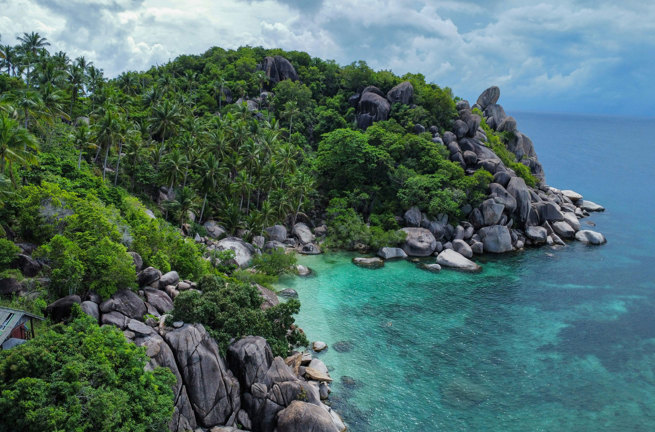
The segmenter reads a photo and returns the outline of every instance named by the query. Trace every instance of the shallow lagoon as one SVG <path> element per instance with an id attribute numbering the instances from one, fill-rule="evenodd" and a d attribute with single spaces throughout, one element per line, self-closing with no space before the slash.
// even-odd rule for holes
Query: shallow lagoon
<path id="1" fill-rule="evenodd" d="M 575 243 L 560 249 L 541 248 L 499 257 L 486 256 L 477 261 L 483 266 L 483 273 L 469 274 L 446 270 L 438 274 L 426 272 L 407 261 L 392 262 L 378 270 L 359 269 L 349 261 L 354 255 L 342 253 L 300 258 L 300 262 L 316 271 L 312 278 L 284 278 L 279 286 L 297 289 L 303 307 L 296 320 L 312 340 L 322 339 L 331 347 L 319 356 L 333 370 L 332 402 L 354 431 L 457 431 L 480 430 L 507 431 L 655 431 L 655 229 L 651 219 L 655 208 L 655 144 L 651 136 L 655 121 L 609 118 L 522 114 L 516 116 L 520 129 L 533 139 L 551 185 L 575 190 L 607 207 L 607 212 L 589 217 L 608 238 L 608 245 L 594 248 Z"/>

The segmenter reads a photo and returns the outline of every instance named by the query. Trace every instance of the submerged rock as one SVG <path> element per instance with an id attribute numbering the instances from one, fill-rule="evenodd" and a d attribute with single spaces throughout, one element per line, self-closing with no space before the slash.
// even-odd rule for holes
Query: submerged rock
<path id="1" fill-rule="evenodd" d="M 606 243 L 607 241 L 603 234 L 590 230 L 580 230 L 575 235 L 575 239 L 586 244 L 595 245 L 600 245 Z"/>
<path id="2" fill-rule="evenodd" d="M 406 254 L 411 257 L 423 257 L 430 256 L 435 251 L 437 242 L 434 236 L 428 229 L 422 228 L 407 227 L 402 229 L 406 234 L 406 240 L 402 247 Z"/>
<path id="3" fill-rule="evenodd" d="M 381 258 L 377 257 L 366 258 L 364 257 L 356 257 L 351 260 L 354 264 L 364 268 L 375 269 L 380 268 L 384 266 L 384 262 Z"/>
<path id="4" fill-rule="evenodd" d="M 317 352 L 323 351 L 323 350 L 327 349 L 327 345 L 325 342 L 319 341 L 315 341 L 312 345 L 312 349 Z"/>
<path id="5" fill-rule="evenodd" d="M 437 259 L 437 263 L 442 266 L 461 270 L 466 271 L 477 271 L 481 270 L 481 267 L 452 249 L 445 249 L 438 255 Z"/>
<path id="6" fill-rule="evenodd" d="M 431 264 L 427 263 L 421 263 L 417 266 L 421 269 L 431 272 L 436 273 L 440 272 L 441 268 L 442 267 L 438 264 L 434 263 Z"/>
<path id="7" fill-rule="evenodd" d="M 583 210 L 590 212 L 601 212 L 606 211 L 604 207 L 594 202 L 586 200 L 582 200 L 576 204 Z"/>

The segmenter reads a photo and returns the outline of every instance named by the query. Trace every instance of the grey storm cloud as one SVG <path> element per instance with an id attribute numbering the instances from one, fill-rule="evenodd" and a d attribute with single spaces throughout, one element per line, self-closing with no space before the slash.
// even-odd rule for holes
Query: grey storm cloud
<path id="1" fill-rule="evenodd" d="M 501 86 L 504 106 L 516 109 L 558 111 L 652 113 L 655 93 L 650 77 L 655 57 L 655 3 L 630 0 L 619 3 L 603 0 L 546 0 L 536 3 L 513 0 L 466 1 L 378 0 L 305 1 L 301 0 L 92 0 L 0 0 L 0 31 L 3 43 L 9 43 L 21 32 L 37 31 L 48 38 L 55 51 L 64 50 L 72 57 L 83 55 L 112 77 L 126 70 L 143 70 L 154 64 L 162 64 L 181 54 L 198 54 L 213 46 L 232 48 L 247 44 L 307 51 L 312 55 L 346 64 L 360 59 L 377 69 L 390 69 L 399 74 L 411 72 L 424 74 L 428 80 L 451 87 L 457 95 L 473 100 L 486 86 L 494 84 Z"/>

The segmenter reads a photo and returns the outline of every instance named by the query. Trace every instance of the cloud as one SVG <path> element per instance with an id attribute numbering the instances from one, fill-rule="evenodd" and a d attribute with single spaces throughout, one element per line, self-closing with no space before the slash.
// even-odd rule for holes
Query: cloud
<path id="1" fill-rule="evenodd" d="M 48 38 L 55 51 L 64 50 L 72 57 L 84 55 L 111 76 L 132 69 L 143 70 L 154 64 L 161 64 L 181 54 L 201 53 L 212 46 L 231 48 L 248 45 L 300 50 L 345 64 L 362 59 L 377 69 L 390 69 L 397 73 L 418 72 L 440 85 L 452 87 L 456 94 L 473 100 L 488 85 L 501 85 L 503 102 L 510 109 L 561 111 L 595 111 L 652 112 L 655 90 L 650 82 L 655 46 L 655 4 L 633 0 L 618 3 L 607 0 L 546 0 L 530 3 L 519 0 L 458 1 L 400 0 L 344 0 L 331 2 L 296 0 L 192 0 L 183 2 L 168 0 L 0 0 L 0 26 L 4 43 L 11 43 L 14 36 L 25 31 L 38 31 Z"/>

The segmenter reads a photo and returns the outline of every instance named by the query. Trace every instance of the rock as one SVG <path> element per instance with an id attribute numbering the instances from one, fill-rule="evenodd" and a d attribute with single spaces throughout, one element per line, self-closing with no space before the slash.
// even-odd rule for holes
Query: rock
<path id="1" fill-rule="evenodd" d="M 505 208 L 503 204 L 498 203 L 492 199 L 487 199 L 482 203 L 481 208 L 483 216 L 484 221 L 484 225 L 493 225 L 497 224 L 500 220 L 502 216 L 503 212 Z"/>
<path id="2" fill-rule="evenodd" d="M 434 254 L 437 255 L 441 252 L 444 248 L 442 243 L 438 241 L 436 245 Z"/>
<path id="3" fill-rule="evenodd" d="M 432 233 L 428 230 L 424 228 L 414 228 L 410 227 L 401 229 L 406 233 L 406 239 L 402 247 L 406 254 L 411 257 L 423 257 L 431 255 L 435 250 L 437 241 Z"/>
<path id="4" fill-rule="evenodd" d="M 273 57 L 269 56 L 266 57 L 260 66 L 260 69 L 264 71 L 268 79 L 268 82 L 271 88 L 275 86 L 279 82 L 288 79 L 296 82 L 299 78 L 294 66 L 284 57 L 278 55 Z"/>
<path id="5" fill-rule="evenodd" d="M 45 312 L 45 316 L 50 318 L 54 322 L 59 322 L 67 320 L 70 317 L 72 308 L 74 304 L 81 304 L 81 298 L 77 295 L 70 295 L 59 299 L 47 306 Z"/>
<path id="6" fill-rule="evenodd" d="M 456 103 L 456 110 L 459 111 L 465 110 L 469 110 L 471 109 L 470 104 L 467 100 L 461 100 Z"/>
<path id="7" fill-rule="evenodd" d="M 455 134 L 453 132 L 447 131 L 443 134 L 442 138 L 445 145 L 447 146 L 452 143 L 454 142 L 455 143 L 457 142 L 457 138 Z"/>
<path id="8" fill-rule="evenodd" d="M 303 265 L 298 264 L 297 266 L 296 264 L 296 270 L 299 276 L 308 276 L 311 274 L 311 270 L 307 267 Z"/>
<path id="9" fill-rule="evenodd" d="M 298 400 L 294 400 L 289 406 L 277 413 L 277 426 L 275 432 L 340 432 L 342 431 L 337 427 L 328 411 L 316 405 Z"/>
<path id="10" fill-rule="evenodd" d="M 14 268 L 19 269 L 24 276 L 29 277 L 34 277 L 41 271 L 42 265 L 36 260 L 30 256 L 25 254 L 18 254 L 14 261 L 11 263 L 11 267 Z"/>
<path id="11" fill-rule="evenodd" d="M 607 241 L 603 234 L 590 230 L 579 230 L 575 235 L 575 239 L 586 244 L 593 245 L 600 245 L 606 243 Z"/>
<path id="12" fill-rule="evenodd" d="M 390 110 L 390 104 L 386 98 L 374 92 L 370 91 L 369 92 L 363 93 L 358 104 L 357 123 L 358 128 L 363 129 L 367 128 L 375 122 L 387 120 Z"/>
<path id="13" fill-rule="evenodd" d="M 100 309 L 103 314 L 109 312 L 116 311 L 130 318 L 135 319 L 142 320 L 144 315 L 147 313 L 147 309 L 142 299 L 140 298 L 132 291 L 123 289 L 118 291 L 108 300 L 100 304 Z"/>
<path id="14" fill-rule="evenodd" d="M 281 242 L 277 241 L 269 241 L 264 244 L 264 251 L 268 252 L 269 251 L 281 248 L 283 250 L 285 249 L 287 245 Z"/>
<path id="15" fill-rule="evenodd" d="M 528 239 L 530 239 L 533 243 L 538 244 L 542 244 L 546 242 L 548 234 L 546 228 L 539 226 L 529 226 L 525 229 L 525 233 Z"/>
<path id="16" fill-rule="evenodd" d="M 572 190 L 560 190 L 561 194 L 570 199 L 574 203 L 578 201 L 583 199 L 582 195 Z"/>
<path id="17" fill-rule="evenodd" d="M 517 130 L 517 122 L 512 116 L 508 116 L 499 123 L 501 124 L 498 125 L 496 130 L 499 132 L 516 132 Z"/>
<path id="18" fill-rule="evenodd" d="M 479 230 L 479 234 L 484 247 L 484 252 L 499 253 L 504 253 L 512 250 L 512 243 L 509 230 L 506 226 L 500 225 L 492 225 L 494 226 L 484 227 Z"/>
<path id="19" fill-rule="evenodd" d="M 312 349 L 317 352 L 319 352 L 324 350 L 327 348 L 327 344 L 325 342 L 319 341 L 315 341 L 312 345 Z"/>
<path id="20" fill-rule="evenodd" d="M 386 97 L 386 95 L 377 87 L 372 85 L 368 85 L 370 86 L 365 87 L 362 92 L 361 94 L 363 95 L 370 92 L 380 96 L 382 97 Z"/>
<path id="21" fill-rule="evenodd" d="M 140 321 L 132 319 L 127 319 L 127 329 L 137 335 L 145 336 L 154 334 L 155 332 L 153 328 Z"/>
<path id="22" fill-rule="evenodd" d="M 420 227 L 422 220 L 422 215 L 420 209 L 417 207 L 412 207 L 406 211 L 403 217 L 406 226 L 413 227 Z"/>
<path id="23" fill-rule="evenodd" d="M 226 230 L 215 221 L 209 220 L 203 224 L 203 226 L 207 232 L 210 237 L 216 239 L 220 239 L 226 236 L 227 233 Z"/>
<path id="24" fill-rule="evenodd" d="M 100 321 L 100 313 L 99 309 L 98 304 L 88 300 L 81 303 L 81 308 L 84 313 L 92 317 L 98 322 Z"/>
<path id="25" fill-rule="evenodd" d="M 324 224 L 317 226 L 314 230 L 314 234 L 319 237 L 323 237 L 327 235 L 327 226 Z"/>
<path id="26" fill-rule="evenodd" d="M 287 239 L 288 233 L 286 227 L 282 225 L 275 225 L 265 229 L 265 231 L 271 241 L 283 242 Z"/>
<path id="27" fill-rule="evenodd" d="M 493 183 L 499 184 L 500 185 L 504 187 L 508 187 L 507 186 L 512 177 L 507 171 L 499 171 L 497 172 L 496 172 L 493 178 Z"/>
<path id="28" fill-rule="evenodd" d="M 551 202 L 539 202 L 534 204 L 534 207 L 538 214 L 541 225 L 547 222 L 560 221 L 564 220 L 563 215 L 555 204 Z"/>
<path id="29" fill-rule="evenodd" d="M 325 374 L 328 375 L 329 373 L 327 366 L 319 359 L 312 359 L 309 364 L 308 367 Z"/>
<path id="30" fill-rule="evenodd" d="M 377 257 L 366 258 L 364 257 L 356 257 L 351 260 L 354 264 L 364 268 L 375 269 L 380 268 L 384 266 L 384 262 L 381 258 Z"/>
<path id="31" fill-rule="evenodd" d="M 454 122 L 453 127 L 453 131 L 459 140 L 460 139 L 464 137 L 468 134 L 469 128 L 468 124 L 464 121 L 460 119 L 459 119 Z"/>
<path id="32" fill-rule="evenodd" d="M 484 250 L 484 247 L 482 242 L 477 241 L 473 241 L 471 245 L 471 249 L 474 254 L 483 254 Z"/>
<path id="33" fill-rule="evenodd" d="M 256 283 L 256 287 L 259 292 L 260 297 L 262 297 L 261 309 L 264 310 L 268 309 L 279 304 L 279 300 L 275 292 Z"/>
<path id="34" fill-rule="evenodd" d="M 484 218 L 480 209 L 476 208 L 475 207 L 469 216 L 469 220 L 473 227 L 477 229 L 478 228 L 482 227 L 484 224 Z"/>
<path id="35" fill-rule="evenodd" d="M 563 213 L 564 219 L 564 221 L 570 225 L 575 231 L 579 231 L 581 228 L 580 222 L 575 214 L 571 212 L 565 212 Z"/>
<path id="36" fill-rule="evenodd" d="M 440 272 L 441 268 L 442 267 L 438 264 L 434 263 L 421 263 L 420 265 L 419 263 L 419 268 L 431 272 L 436 273 Z"/>
<path id="37" fill-rule="evenodd" d="M 177 272 L 175 271 L 171 271 L 161 276 L 159 280 L 159 285 L 160 289 L 162 289 L 169 285 L 171 285 L 175 286 L 178 284 L 179 280 L 179 276 Z"/>
<path id="38" fill-rule="evenodd" d="M 361 94 L 359 93 L 355 93 L 357 94 L 354 94 L 348 98 L 348 104 L 354 108 L 356 108 L 358 104 L 361 97 Z"/>
<path id="39" fill-rule="evenodd" d="M 381 258 L 385 260 L 398 259 L 403 259 L 407 258 L 407 255 L 403 249 L 395 247 L 384 247 L 378 250 L 377 255 Z"/>
<path id="40" fill-rule="evenodd" d="M 163 291 L 150 288 L 146 288 L 144 291 L 147 302 L 151 305 L 161 314 L 165 314 L 173 309 L 173 302 L 169 296 Z"/>
<path id="41" fill-rule="evenodd" d="M 128 323 L 130 319 L 124 315 L 115 311 L 107 313 L 103 313 L 100 320 L 101 324 L 111 325 L 123 330 L 126 328 Z"/>
<path id="42" fill-rule="evenodd" d="M 246 391 L 256 382 L 263 382 L 265 376 L 273 361 L 273 355 L 270 347 L 264 338 L 257 336 L 247 336 L 231 344 L 228 348 L 226 357 L 228 366 L 236 378 L 238 379 L 242 389 Z"/>
<path id="43" fill-rule="evenodd" d="M 270 388 L 273 384 L 288 381 L 296 381 L 297 377 L 294 375 L 293 371 L 284 361 L 281 357 L 275 357 L 264 378 L 263 382 L 266 386 Z"/>
<path id="44" fill-rule="evenodd" d="M 252 423 L 250 418 L 248 414 L 245 410 L 241 409 L 238 413 L 237 418 L 238 423 L 242 425 L 245 430 L 251 430 L 252 428 Z"/>
<path id="45" fill-rule="evenodd" d="M 17 279 L 13 278 L 4 278 L 0 280 L 0 295 L 5 297 L 9 297 L 15 295 L 23 290 L 23 286 Z"/>
<path id="46" fill-rule="evenodd" d="M 394 87 L 388 92 L 386 97 L 391 104 L 398 103 L 405 105 L 409 105 L 411 102 L 413 97 L 414 91 L 412 84 L 408 81 L 404 81 Z"/>
<path id="47" fill-rule="evenodd" d="M 456 239 L 452 241 L 453 246 L 453 250 L 454 250 L 459 253 L 466 258 L 472 258 L 473 254 L 473 252 L 470 246 L 463 240 L 459 239 Z"/>
<path id="48" fill-rule="evenodd" d="M 283 297 L 292 298 L 298 298 L 298 294 L 294 289 L 288 288 L 279 292 L 278 295 Z"/>
<path id="49" fill-rule="evenodd" d="M 317 245 L 313 243 L 309 243 L 309 244 L 302 245 L 302 246 L 299 251 L 301 254 L 308 255 L 316 255 L 321 254 L 321 250 L 320 249 Z"/>
<path id="50" fill-rule="evenodd" d="M 135 270 L 137 273 L 141 271 L 143 266 L 143 259 L 138 253 L 131 251 L 127 253 L 132 257 L 135 268 Z"/>
<path id="51" fill-rule="evenodd" d="M 557 221 L 552 223 L 552 227 L 555 232 L 559 237 L 569 239 L 573 238 L 575 235 L 575 230 L 565 221 Z"/>
<path id="52" fill-rule="evenodd" d="M 489 105 L 483 110 L 484 114 L 487 118 L 487 123 L 491 128 L 496 129 L 497 127 L 507 116 L 502 106 L 494 103 Z"/>
<path id="53" fill-rule="evenodd" d="M 86 296 L 85 300 L 88 300 L 93 302 L 99 305 L 101 302 L 102 304 L 102 299 L 100 295 L 93 291 L 89 291 Z"/>
<path id="54" fill-rule="evenodd" d="M 587 200 L 580 200 L 577 204 L 581 209 L 586 211 L 589 212 L 601 212 L 606 211 L 604 207 L 591 201 Z"/>
<path id="55" fill-rule="evenodd" d="M 465 162 L 467 166 L 474 166 L 477 162 L 477 156 L 475 152 L 468 150 L 463 152 L 463 157 Z"/>
<path id="56" fill-rule="evenodd" d="M 496 86 L 492 86 L 483 91 L 478 98 L 476 102 L 481 108 L 483 112 L 488 106 L 492 104 L 496 104 L 499 99 L 500 95 L 500 89 Z"/>
<path id="57" fill-rule="evenodd" d="M 319 391 L 320 399 L 322 400 L 326 400 L 329 398 L 330 390 L 329 386 L 327 382 L 320 382 L 319 387 Z"/>
<path id="58" fill-rule="evenodd" d="M 415 124 L 413 130 L 414 134 L 420 135 L 420 134 L 425 132 L 425 127 L 420 124 Z"/>
<path id="59" fill-rule="evenodd" d="M 446 249 L 440 253 L 437 258 L 437 263 L 444 267 L 453 268 L 466 271 L 478 271 L 482 268 L 476 264 L 452 249 Z"/>
<path id="60" fill-rule="evenodd" d="M 235 261 L 239 267 L 243 268 L 248 266 L 256 252 L 254 247 L 250 244 L 237 237 L 228 237 L 219 241 L 216 245 L 216 249 L 221 251 L 230 250 L 234 251 L 235 255 Z"/>
<path id="61" fill-rule="evenodd" d="M 507 191 L 513 196 L 516 201 L 517 205 L 515 214 L 520 222 L 525 224 L 527 222 L 531 207 L 531 198 L 529 190 L 523 179 L 519 177 L 512 177 L 507 186 Z"/>
<path id="62" fill-rule="evenodd" d="M 299 240 L 301 244 L 306 244 L 311 243 L 315 240 L 315 236 L 312 233 L 310 229 L 305 223 L 299 222 L 293 226 L 292 234 Z"/>
<path id="63" fill-rule="evenodd" d="M 515 198 L 500 184 L 496 183 L 491 183 L 489 186 L 491 196 L 492 196 L 495 202 L 502 204 L 509 214 L 513 214 L 517 207 L 517 203 Z"/>
<path id="64" fill-rule="evenodd" d="M 252 239 L 252 244 L 256 247 L 260 249 L 263 249 L 266 241 L 264 237 L 262 236 L 254 236 Z"/>
<path id="65" fill-rule="evenodd" d="M 239 382 L 226 367 L 220 355 L 216 342 L 208 335 L 203 326 L 199 324 L 191 325 L 186 324 L 182 327 L 166 333 L 165 339 L 174 353 L 179 372 L 183 379 L 198 422 L 201 426 L 208 427 L 218 424 L 225 424 L 233 413 L 236 414 L 240 408 L 240 399 Z"/>
<path id="66" fill-rule="evenodd" d="M 145 286 L 149 286 L 160 280 L 161 273 L 159 270 L 152 267 L 148 267 L 137 274 L 137 281 L 140 287 Z"/>
<path id="67" fill-rule="evenodd" d="M 321 371 L 319 371 L 309 366 L 305 368 L 305 377 L 306 377 L 310 380 L 325 382 L 332 382 L 332 378 L 330 378 L 328 374 Z"/>

